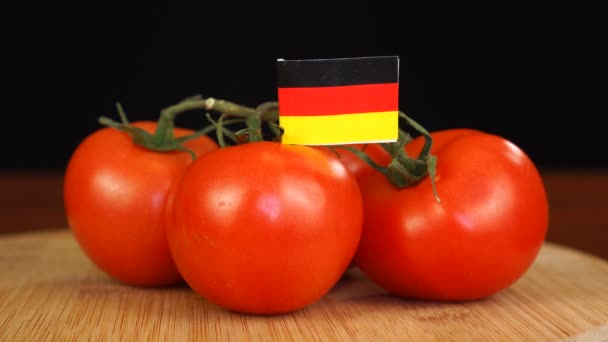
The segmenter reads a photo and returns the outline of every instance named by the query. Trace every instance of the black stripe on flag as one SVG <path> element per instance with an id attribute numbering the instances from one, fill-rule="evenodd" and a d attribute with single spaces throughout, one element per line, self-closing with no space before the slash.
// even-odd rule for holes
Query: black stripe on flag
<path id="1" fill-rule="evenodd" d="M 278 88 L 298 87 L 323 87 L 368 84 L 391 83 L 398 83 L 399 73 L 399 60 L 398 56 L 379 56 L 375 57 L 340 58 L 326 59 L 286 60 L 278 59 L 277 64 Z"/>

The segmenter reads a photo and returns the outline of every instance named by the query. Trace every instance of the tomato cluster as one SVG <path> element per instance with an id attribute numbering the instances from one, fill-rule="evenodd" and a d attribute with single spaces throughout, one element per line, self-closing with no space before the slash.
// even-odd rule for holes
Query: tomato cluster
<path id="1" fill-rule="evenodd" d="M 158 121 L 103 128 L 84 139 L 71 156 L 65 175 L 65 208 L 71 230 L 84 252 L 100 269 L 124 284 L 140 286 L 163 286 L 183 281 L 204 298 L 226 309 L 246 313 L 269 314 L 292 312 L 314 303 L 331 290 L 350 265 L 357 265 L 367 277 L 390 293 L 407 298 L 434 300 L 470 300 L 490 296 L 510 286 L 527 271 L 541 248 L 548 228 L 548 204 L 542 180 L 532 160 L 518 147 L 503 137 L 469 129 L 450 129 L 415 138 L 402 148 L 403 155 L 419 155 L 422 150 L 438 158 L 435 170 L 409 186 L 397 186 L 378 168 L 396 160 L 381 144 L 351 146 L 366 154 L 368 161 L 351 149 L 287 145 L 276 141 L 247 142 L 221 148 L 212 138 L 170 125 L 160 130 Z M 147 133 L 170 138 L 151 141 L 148 147 L 138 143 Z M 160 140 L 173 148 L 163 148 Z"/>

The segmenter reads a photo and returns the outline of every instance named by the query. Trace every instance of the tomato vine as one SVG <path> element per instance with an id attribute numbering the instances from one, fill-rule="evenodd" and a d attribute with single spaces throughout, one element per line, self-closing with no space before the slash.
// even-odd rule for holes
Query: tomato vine
<path id="1" fill-rule="evenodd" d="M 195 95 L 187 98 L 162 110 L 158 122 L 156 131 L 153 135 L 129 124 L 128 120 L 121 106 L 117 104 L 118 111 L 121 118 L 121 123 L 102 116 L 99 120 L 101 124 L 127 132 L 136 144 L 158 152 L 164 152 L 178 150 L 190 152 L 194 159 L 194 154 L 183 145 L 184 142 L 214 132 L 216 139 L 221 147 L 227 147 L 233 144 L 239 144 L 262 141 L 281 141 L 283 130 L 279 123 L 279 104 L 275 101 L 263 102 L 254 108 L 242 105 L 230 101 Z M 401 188 L 413 186 L 429 175 L 433 186 L 434 197 L 439 201 L 434 181 L 437 158 L 430 153 L 432 145 L 432 137 L 424 127 L 403 112 L 399 110 L 399 118 L 406 128 L 413 130 L 414 134 L 423 136 L 425 140 L 424 146 L 418 155 L 414 157 L 408 155 L 404 146 L 413 139 L 412 134 L 403 129 L 399 129 L 399 136 L 396 142 L 379 144 L 392 157 L 389 165 L 379 165 L 371 159 L 363 150 L 359 150 L 347 145 L 332 146 L 331 148 L 339 148 L 346 149 L 386 176 L 394 186 Z M 178 114 L 196 110 L 206 110 L 205 118 L 210 122 L 206 126 L 190 135 L 178 138 L 173 137 L 174 121 Z M 235 131 L 230 128 L 234 125 L 245 126 Z M 218 115 L 215 119 L 211 113 Z M 227 137 L 232 143 L 226 142 Z"/>

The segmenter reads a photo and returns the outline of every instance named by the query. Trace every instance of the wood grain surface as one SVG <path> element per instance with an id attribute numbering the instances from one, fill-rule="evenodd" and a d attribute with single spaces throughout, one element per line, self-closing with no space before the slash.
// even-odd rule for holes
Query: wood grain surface
<path id="1" fill-rule="evenodd" d="M 330 293 L 313 305 L 291 314 L 268 316 L 245 315 L 224 310 L 203 299 L 185 285 L 166 288 L 140 288 L 123 285 L 109 278 L 92 264 L 83 254 L 68 231 L 63 229 L 0 235 L 0 341 L 69 341 L 73 340 L 128 341 L 407 341 L 603 341 L 608 339 L 608 261 L 551 243 L 546 243 L 536 261 L 527 274 L 510 288 L 484 300 L 458 303 L 424 302 L 396 298 L 387 294 L 373 284 L 356 269 L 349 271 Z"/>

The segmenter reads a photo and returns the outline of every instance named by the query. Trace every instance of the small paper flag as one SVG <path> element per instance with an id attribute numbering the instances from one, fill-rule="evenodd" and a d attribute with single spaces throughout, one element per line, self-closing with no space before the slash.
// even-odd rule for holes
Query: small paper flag
<path id="1" fill-rule="evenodd" d="M 285 131 L 281 142 L 288 144 L 315 145 L 330 145 L 397 141 L 398 135 L 398 97 L 399 61 L 397 56 L 295 60 L 277 60 L 279 123 Z"/>

